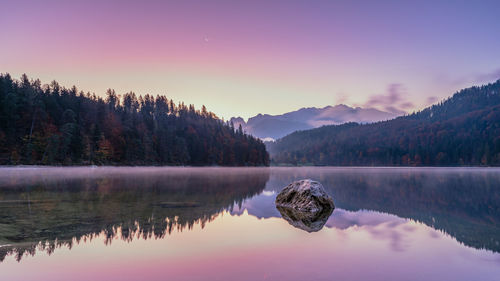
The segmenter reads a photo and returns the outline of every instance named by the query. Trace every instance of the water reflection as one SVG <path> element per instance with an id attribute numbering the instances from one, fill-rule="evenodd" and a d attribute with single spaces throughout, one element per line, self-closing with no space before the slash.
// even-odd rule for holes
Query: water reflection
<path id="1" fill-rule="evenodd" d="M 281 215 L 290 225 L 308 232 L 316 232 L 322 229 L 325 224 L 332 213 L 334 208 L 330 208 L 324 207 L 321 211 L 315 212 L 304 212 L 291 208 L 276 206 Z"/>
<path id="2" fill-rule="evenodd" d="M 489 168 L 422 168 L 418 169 L 406 168 L 327 168 L 288 168 L 274 169 L 264 191 L 271 192 L 276 192 L 292 181 L 304 178 L 310 178 L 320 181 L 328 192 L 334 199 L 337 208 L 351 211 L 368 210 L 392 214 L 402 218 L 406 218 L 421 222 L 433 228 L 444 232 L 452 236 L 465 245 L 479 249 L 488 249 L 500 253 L 500 170 Z M 244 204 L 244 208 L 248 208 L 250 213 L 260 217 L 275 216 L 275 211 L 267 204 L 257 203 L 252 199 Z M 262 210 L 267 207 L 267 211 Z"/>
<path id="3" fill-rule="evenodd" d="M 500 252 L 499 238 L 500 228 L 500 170 L 484 169 L 355 169 L 333 168 L 203 168 L 162 168 L 58 169 L 0 169 L 0 259 L 13 254 L 18 261 L 25 255 L 34 255 L 38 249 L 50 253 L 62 245 L 72 248 L 73 244 L 103 236 L 107 244 L 117 239 L 129 242 L 136 238 L 164 238 L 175 231 L 189 230 L 198 225 L 202 228 L 223 213 L 243 217 L 245 212 L 254 217 L 269 219 L 282 216 L 294 222 L 300 221 L 304 230 L 313 231 L 324 226 L 330 229 L 336 229 L 345 235 L 352 229 L 363 228 L 372 240 L 389 240 L 391 251 L 398 252 L 408 249 L 407 234 L 417 231 L 409 219 L 422 223 L 449 235 L 466 246 Z M 337 208 L 334 213 L 323 216 L 313 224 L 299 219 L 293 214 L 282 215 L 274 206 L 275 194 L 289 183 L 300 178 L 310 178 L 320 181 L 334 199 Z M 439 232 L 430 232 L 429 237 L 439 236 Z"/>
<path id="4" fill-rule="evenodd" d="M 6 255 L 13 254 L 18 261 L 26 254 L 34 255 L 38 249 L 51 253 L 62 244 L 71 248 L 73 243 L 85 239 L 89 239 L 102 233 L 106 236 L 106 243 L 118 235 L 125 241 L 131 241 L 134 237 L 149 238 L 161 238 L 175 230 L 191 229 L 197 223 L 203 227 L 221 212 L 242 204 L 244 200 L 260 193 L 264 188 L 269 176 L 269 169 L 199 169 L 191 168 L 149 169 L 118 168 L 90 170 L 70 169 L 41 170 L 31 169 L 3 172 L 0 180 L 3 185 L 0 195 L 0 262 Z"/>

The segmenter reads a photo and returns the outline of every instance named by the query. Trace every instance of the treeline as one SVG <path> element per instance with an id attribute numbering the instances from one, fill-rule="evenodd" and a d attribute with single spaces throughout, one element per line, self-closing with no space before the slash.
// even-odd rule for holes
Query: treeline
<path id="1" fill-rule="evenodd" d="M 474 165 L 500 166 L 500 80 L 494 83 L 479 87 L 474 87 L 462 90 L 446 100 L 416 113 L 387 121 L 363 125 L 352 123 L 334 126 L 326 126 L 315 129 L 293 133 L 268 146 L 274 164 L 304 165 L 377 166 L 451 166 Z"/>
<path id="2" fill-rule="evenodd" d="M 260 140 L 244 133 L 241 128 L 235 129 L 232 124 L 219 119 L 204 107 L 198 111 L 193 105 L 177 104 L 163 96 L 154 97 L 150 95 L 138 96 L 132 92 L 126 93 L 121 97 L 109 88 L 104 98 L 77 90 L 75 86 L 69 89 L 62 87 L 55 81 L 43 86 L 39 80 L 30 80 L 25 74 L 18 80 L 12 79 L 9 74 L 0 74 L 0 164 L 75 165 L 101 164 L 122 165 L 210 165 L 233 166 L 257 166 L 269 164 L 269 158 L 264 145 Z"/>

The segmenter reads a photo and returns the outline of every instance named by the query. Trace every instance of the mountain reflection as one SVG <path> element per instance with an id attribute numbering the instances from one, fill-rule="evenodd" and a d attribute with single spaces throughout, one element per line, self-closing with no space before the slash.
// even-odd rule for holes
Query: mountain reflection
<path id="1" fill-rule="evenodd" d="M 317 168 L 288 168 L 274 169 L 270 179 L 266 186 L 268 192 L 278 191 L 292 181 L 304 178 L 310 178 L 320 181 L 334 200 L 336 207 L 349 211 L 370 210 L 387 213 L 421 222 L 435 229 L 440 230 L 452 236 L 460 242 L 468 246 L 480 249 L 487 249 L 500 253 L 500 169 L 456 168 L 422 168 L 418 169 L 408 168 Z M 261 204 L 255 212 L 261 215 L 265 213 Z M 267 213 L 272 214 L 275 210 L 268 209 Z M 246 206 L 257 205 L 255 201 Z M 250 206 L 249 213 L 253 213 Z"/>
<path id="2" fill-rule="evenodd" d="M 337 208 L 329 219 L 320 223 L 330 228 L 347 229 L 353 226 L 370 226 L 399 223 L 412 219 L 448 234 L 467 246 L 500 252 L 499 238 L 500 228 L 500 174 L 498 169 L 390 169 L 368 168 L 129 168 L 63 168 L 25 169 L 13 168 L 0 171 L 0 261 L 8 255 L 14 255 L 18 261 L 25 255 L 33 255 L 38 251 L 53 252 L 57 247 L 64 246 L 71 247 L 75 244 L 104 234 L 107 244 L 116 238 L 131 241 L 135 238 L 162 238 L 174 231 L 190 230 L 195 224 L 203 227 L 225 210 L 237 216 L 247 209 L 250 215 L 262 218 L 281 217 L 274 204 L 275 195 L 285 186 L 296 179 L 309 178 L 320 181 L 333 198 Z M 394 250 L 403 249 L 395 243 Z"/>
<path id="3" fill-rule="evenodd" d="M 233 206 L 242 204 L 245 199 L 260 193 L 264 188 L 269 176 L 269 169 L 202 169 L 188 168 L 154 169 L 146 172 L 127 168 L 120 168 L 126 170 L 116 170 L 106 171 L 99 169 L 90 173 L 80 173 L 80 170 L 64 171 L 60 174 L 41 176 L 29 169 L 19 174 L 11 173 L 7 177 L 4 173 L 0 180 L 3 186 L 0 192 L 0 262 L 8 255 L 14 254 L 18 261 L 26 254 L 34 255 L 37 250 L 45 250 L 50 254 L 58 247 L 63 245 L 71 248 L 73 243 L 92 238 L 103 233 L 107 237 L 106 244 L 119 235 L 122 240 L 131 241 L 134 237 L 149 238 L 161 238 L 175 230 L 180 231 L 191 228 L 196 224 L 203 226 L 212 220 L 223 210 L 232 210 Z"/>

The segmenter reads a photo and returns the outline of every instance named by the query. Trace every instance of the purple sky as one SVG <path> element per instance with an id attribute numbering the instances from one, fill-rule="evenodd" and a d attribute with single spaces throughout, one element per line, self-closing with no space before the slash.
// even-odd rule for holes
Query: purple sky
<path id="1" fill-rule="evenodd" d="M 411 111 L 420 109 L 432 102 L 449 96 L 461 88 L 493 81 L 500 78 L 500 1 L 233 1 L 42 1 L 2 0 L 0 4 L 0 72 L 8 72 L 18 78 L 23 72 L 46 83 L 54 79 L 66 86 L 76 85 L 81 90 L 103 94 L 108 87 L 123 93 L 131 90 L 139 94 L 165 94 L 177 101 L 193 102 L 198 108 L 203 104 L 220 116 L 226 118 L 237 116 L 249 117 L 258 113 L 277 114 L 309 106 L 321 107 L 341 103 L 359 106 L 370 106 L 393 111 Z"/>

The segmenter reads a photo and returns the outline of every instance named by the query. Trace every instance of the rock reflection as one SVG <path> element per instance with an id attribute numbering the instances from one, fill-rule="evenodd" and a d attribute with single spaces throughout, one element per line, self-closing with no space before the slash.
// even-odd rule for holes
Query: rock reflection
<path id="1" fill-rule="evenodd" d="M 316 212 L 304 212 L 291 208 L 277 206 L 276 208 L 278 209 L 281 215 L 290 225 L 308 232 L 316 232 L 322 229 L 328 220 L 333 211 L 333 208 L 324 208 L 320 211 Z"/>
<path id="2" fill-rule="evenodd" d="M 349 168 L 316 167 L 312 168 L 274 168 L 265 190 L 271 193 L 280 191 L 282 187 L 293 181 L 304 178 L 310 178 L 321 182 L 327 191 L 335 200 L 335 204 L 338 209 L 350 211 L 370 210 L 383 213 L 393 214 L 399 217 L 417 221 L 448 234 L 465 245 L 479 249 L 486 249 L 496 252 L 500 252 L 500 176 L 500 169 L 493 168 Z M 266 214 L 274 215 L 276 209 L 272 204 L 267 205 L 267 210 L 263 210 L 266 206 L 252 201 L 244 204 L 250 214 L 254 214 L 259 217 L 267 217 Z M 361 221 L 356 223 L 362 226 L 365 222 Z M 258 205 L 259 209 L 253 207 Z"/>
<path id="3" fill-rule="evenodd" d="M 72 247 L 74 243 L 87 240 L 103 234 L 107 237 L 105 242 L 110 244 L 113 239 L 118 237 L 126 241 L 131 241 L 135 238 L 161 238 L 175 230 L 180 231 L 191 228 L 196 224 L 203 226 L 211 221 L 223 210 L 231 211 L 234 206 L 240 206 L 244 200 L 262 192 L 269 177 L 269 169 L 195 169 L 185 168 L 181 169 L 169 168 L 146 173 L 130 170 L 126 173 L 114 173 L 100 172 L 75 176 L 43 178 L 39 176 L 31 178 L 13 176 L 9 179 L 3 179 L 0 194 L 0 262 L 8 255 L 15 255 L 16 260 L 21 260 L 24 255 L 34 255 L 39 249 L 51 253 L 60 246 Z"/>
<path id="4" fill-rule="evenodd" d="M 42 250 L 51 253 L 60 246 L 71 247 L 75 244 L 104 235 L 108 244 L 114 239 L 129 241 L 136 239 L 162 238 L 174 231 L 190 230 L 195 224 L 203 227 L 225 210 L 239 216 L 246 208 L 250 215 L 260 218 L 282 217 L 292 225 L 309 232 L 319 231 L 323 226 L 341 229 L 382 225 L 387 228 L 411 219 L 448 234 L 466 246 L 500 252 L 500 169 L 441 169 L 281 168 L 248 169 L 244 168 L 155 168 L 67 169 L 53 168 L 49 169 L 16 169 L 0 171 L 0 261 L 12 254 L 17 260 Z M 276 193 L 286 184 L 300 178 L 310 178 L 321 181 L 328 193 L 334 197 L 337 209 L 328 220 L 329 214 L 319 214 L 309 217 L 284 210 L 277 210 L 274 204 Z M 373 239 L 394 239 L 393 250 L 405 250 L 405 245 L 400 243 L 397 235 L 387 235 L 387 231 L 378 236 L 373 233 Z"/>

